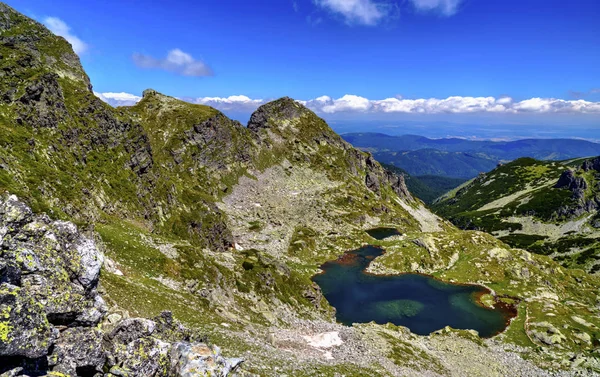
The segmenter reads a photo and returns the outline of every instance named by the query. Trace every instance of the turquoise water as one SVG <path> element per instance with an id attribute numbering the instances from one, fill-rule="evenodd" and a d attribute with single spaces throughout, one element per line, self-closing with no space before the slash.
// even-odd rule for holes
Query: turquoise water
<path id="1" fill-rule="evenodd" d="M 401 232 L 394 228 L 380 227 L 382 228 L 377 228 L 371 229 L 366 231 L 370 236 L 378 240 L 382 240 L 389 237 L 397 235 L 401 235 Z"/>
<path id="2" fill-rule="evenodd" d="M 475 302 L 478 295 L 489 292 L 484 287 L 446 283 L 427 276 L 415 274 L 406 274 L 394 276 L 383 276 L 367 274 L 364 270 L 371 260 L 384 252 L 381 248 L 367 246 L 348 253 L 336 261 L 327 262 L 321 266 L 323 273 L 312 278 L 319 285 L 328 301 L 337 311 L 337 320 L 343 324 L 362 323 L 373 321 L 380 324 L 390 323 L 408 327 L 413 333 L 425 335 L 448 326 L 458 329 L 473 329 L 478 331 L 481 337 L 490 337 L 504 330 L 514 313 L 510 308 L 488 309 Z"/>

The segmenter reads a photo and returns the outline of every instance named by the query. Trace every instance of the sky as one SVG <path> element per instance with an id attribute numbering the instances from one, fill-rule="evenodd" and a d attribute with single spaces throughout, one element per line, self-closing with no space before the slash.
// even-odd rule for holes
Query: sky
<path id="1" fill-rule="evenodd" d="M 285 95 L 299 100 L 332 123 L 365 124 L 364 131 L 385 124 L 399 125 L 413 123 L 432 125 L 444 122 L 461 125 L 508 125 L 547 126 L 600 131 L 600 0 L 503 0 L 206 0 L 202 1 L 76 0 L 7 0 L 9 5 L 44 24 L 51 30 L 71 42 L 89 76 L 99 97 L 114 105 L 128 105 L 138 100 L 143 90 L 149 88 L 192 102 L 211 105 L 242 121 L 262 103 Z"/>

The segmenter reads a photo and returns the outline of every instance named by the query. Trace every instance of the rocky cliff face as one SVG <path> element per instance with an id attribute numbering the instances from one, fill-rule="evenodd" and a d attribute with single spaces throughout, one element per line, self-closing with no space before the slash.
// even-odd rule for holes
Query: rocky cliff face
<path id="1" fill-rule="evenodd" d="M 566 189 L 572 192 L 572 197 L 575 202 L 570 205 L 562 206 L 557 209 L 558 216 L 568 218 L 575 218 L 587 213 L 596 213 L 600 207 L 600 157 L 595 159 L 585 160 L 577 170 L 565 170 L 554 187 L 561 189 Z"/>

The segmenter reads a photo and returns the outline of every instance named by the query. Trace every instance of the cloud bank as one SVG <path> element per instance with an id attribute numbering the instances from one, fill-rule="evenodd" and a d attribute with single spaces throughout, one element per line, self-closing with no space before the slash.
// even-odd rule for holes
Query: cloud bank
<path id="1" fill-rule="evenodd" d="M 133 60 L 136 65 L 141 68 L 154 69 L 159 69 L 174 73 L 179 75 L 195 77 L 212 76 L 213 72 L 211 68 L 203 62 L 195 59 L 189 54 L 177 48 L 176 49 L 170 50 L 165 58 L 158 59 L 148 55 L 138 53 L 134 53 L 132 57 Z"/>
<path id="2" fill-rule="evenodd" d="M 53 33 L 66 39 L 72 46 L 75 53 L 79 55 L 83 54 L 88 48 L 88 45 L 79 38 L 72 33 L 70 28 L 64 21 L 59 18 L 55 17 L 47 17 L 42 21 L 48 29 Z"/>
<path id="3" fill-rule="evenodd" d="M 348 94 L 336 99 L 327 96 L 323 96 L 313 99 L 299 102 L 318 113 L 325 114 L 343 113 L 390 114 L 463 114 L 478 113 L 509 114 L 536 114 L 560 113 L 581 114 L 600 114 L 600 102 L 591 102 L 580 99 L 576 100 L 569 100 L 550 98 L 533 98 L 520 101 L 516 101 L 509 97 L 473 97 L 453 96 L 443 99 L 432 98 L 426 99 L 413 99 L 391 98 L 374 100 L 359 96 Z M 211 106 L 223 111 L 250 112 L 268 101 L 263 99 L 252 99 L 242 94 L 228 97 L 219 97 L 181 98 L 189 102 Z M 126 93 L 95 93 L 99 98 L 114 106 L 130 105 L 139 101 L 141 97 Z"/>

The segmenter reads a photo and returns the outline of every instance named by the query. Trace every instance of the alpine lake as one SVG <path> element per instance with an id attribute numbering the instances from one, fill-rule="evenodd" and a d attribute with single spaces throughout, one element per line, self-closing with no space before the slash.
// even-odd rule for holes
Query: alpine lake
<path id="1" fill-rule="evenodd" d="M 421 335 L 426 335 L 449 326 L 455 329 L 469 329 L 476 330 L 482 338 L 491 337 L 503 331 L 516 313 L 513 307 L 498 304 L 493 308 L 484 307 L 479 301 L 479 297 L 491 291 L 482 286 L 446 283 L 427 275 L 409 273 L 397 275 L 373 275 L 365 271 L 371 261 L 385 252 L 382 248 L 374 246 L 366 246 L 350 251 L 334 261 L 329 261 L 320 266 L 322 272 L 312 278 L 320 286 L 325 297 L 336 310 L 337 321 L 349 327 L 353 323 L 367 323 L 373 321 L 379 324 L 391 323 L 409 328 L 411 332 Z M 377 228 L 367 232 L 374 238 L 381 239 L 400 234 L 395 228 Z"/>

